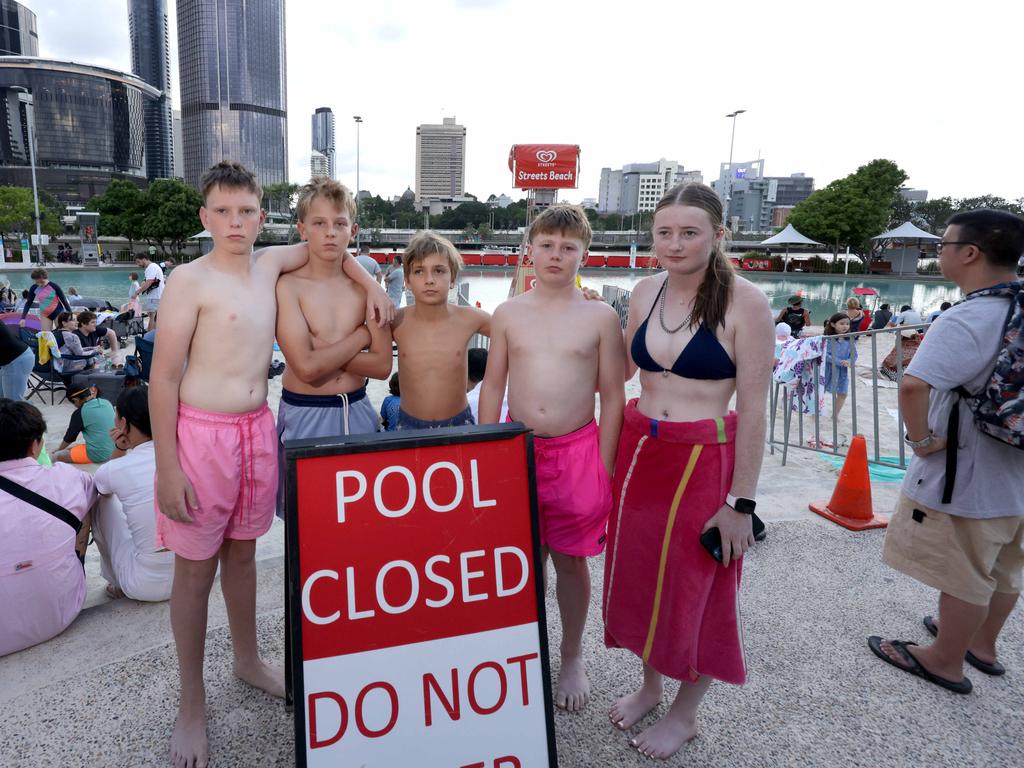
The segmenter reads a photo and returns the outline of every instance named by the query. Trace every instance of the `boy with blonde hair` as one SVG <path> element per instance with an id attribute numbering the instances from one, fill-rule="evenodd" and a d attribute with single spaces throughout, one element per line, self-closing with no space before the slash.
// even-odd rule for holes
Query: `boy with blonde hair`
<path id="1" fill-rule="evenodd" d="M 378 431 L 379 419 L 366 393 L 367 377 L 382 379 L 389 377 L 392 367 L 392 339 L 390 327 L 363 322 L 368 285 L 376 285 L 369 273 L 346 250 L 357 230 L 355 200 L 348 189 L 333 179 L 317 176 L 301 189 L 296 210 L 300 237 L 309 245 L 309 263 L 279 278 L 277 285 L 277 338 L 288 364 L 282 379 L 283 389 L 278 414 L 278 435 L 281 442 L 279 467 L 283 470 L 283 441 L 294 439 L 370 433 Z M 362 281 L 362 285 L 345 274 L 344 267 L 349 264 Z M 278 513 L 283 512 L 284 482 L 281 474 Z"/>
<path id="2" fill-rule="evenodd" d="M 267 374 L 274 338 L 274 312 L 244 312 L 240 309 L 272 306 L 278 276 L 305 265 L 309 254 L 305 244 L 251 251 L 266 214 L 260 209 L 261 191 L 252 173 L 236 162 L 223 161 L 209 170 L 200 183 L 205 205 L 199 211 L 201 222 L 213 237 L 214 247 L 208 255 L 174 270 L 160 304 L 161 325 L 150 376 L 150 399 L 156 462 L 157 544 L 176 553 L 170 610 L 181 683 L 179 710 L 170 746 L 173 764 L 200 768 L 208 764 L 203 663 L 209 593 L 219 563 L 230 628 L 236 676 L 276 696 L 285 695 L 282 670 L 268 666 L 258 655 L 255 621 L 255 539 L 267 531 L 273 519 L 277 487 L 277 442 L 273 417 L 267 405 Z"/>
<path id="3" fill-rule="evenodd" d="M 581 207 L 556 204 L 538 216 L 529 229 L 527 253 L 535 265 L 536 281 L 532 289 L 499 305 L 492 319 L 492 339 L 479 405 L 480 423 L 496 423 L 507 378 L 509 418 L 523 422 L 534 431 L 537 492 L 543 553 L 551 555 L 557 578 L 556 588 L 563 629 L 560 672 L 555 695 L 556 705 L 572 713 L 584 708 L 591 689 L 582 662 L 582 639 L 590 596 L 590 579 L 586 558 L 603 552 L 606 522 L 611 508 L 611 481 L 624 406 L 624 350 L 622 332 L 615 310 L 601 302 L 587 300 L 575 282 L 580 265 L 586 258 L 592 231 Z M 594 420 L 594 391 L 600 393 L 600 428 Z"/>
<path id="4" fill-rule="evenodd" d="M 489 335 L 491 317 L 487 312 L 473 307 L 457 306 L 448 302 L 448 292 L 457 277 L 462 260 L 452 243 L 436 233 L 423 230 L 412 239 L 403 256 L 403 266 L 407 288 L 415 296 L 415 305 L 398 310 L 391 326 L 397 343 L 401 398 L 397 430 L 435 428 L 473 424 L 473 418 L 466 395 L 466 384 L 468 372 L 467 345 L 474 334 Z"/>

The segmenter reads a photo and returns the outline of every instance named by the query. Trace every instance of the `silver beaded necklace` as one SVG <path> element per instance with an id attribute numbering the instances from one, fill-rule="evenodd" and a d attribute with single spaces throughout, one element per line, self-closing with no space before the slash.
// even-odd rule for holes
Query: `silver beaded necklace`
<path id="1" fill-rule="evenodd" d="M 682 322 L 675 329 L 670 329 L 665 322 L 664 315 L 667 292 L 667 284 L 661 294 L 659 305 L 659 321 L 662 328 L 667 334 L 675 334 L 683 328 L 689 326 L 694 313 L 695 307 L 691 309 L 689 313 Z"/>

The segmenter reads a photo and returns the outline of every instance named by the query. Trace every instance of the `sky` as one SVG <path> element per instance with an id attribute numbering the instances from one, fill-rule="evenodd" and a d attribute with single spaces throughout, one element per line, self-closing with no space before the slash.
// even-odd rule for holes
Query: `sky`
<path id="1" fill-rule="evenodd" d="M 894 161 L 908 174 L 907 186 L 928 190 L 930 198 L 992 194 L 1012 199 L 1024 197 L 1024 164 L 1020 150 L 1024 105 L 1016 87 L 1021 67 L 1019 32 L 1024 10 L 1018 3 L 896 0 L 843 3 L 795 0 L 671 3 L 660 0 L 537 2 L 533 0 L 375 0 L 371 2 L 286 1 L 290 181 L 302 183 L 309 177 L 311 113 L 328 105 L 335 112 L 338 177 L 355 187 L 356 133 L 352 115 L 361 115 L 360 187 L 388 198 L 415 184 L 415 126 L 453 116 L 467 128 L 466 191 L 482 198 L 504 192 L 518 199 L 506 161 L 511 145 L 519 143 L 567 143 L 581 146 L 580 188 L 563 192 L 560 198 L 574 202 L 597 196 L 601 168 L 668 158 L 702 174 L 709 184 L 729 157 L 732 121 L 724 116 L 738 109 L 733 157 L 736 162 L 765 158 L 765 175 L 808 174 L 818 189 L 878 157 Z M 126 0 L 21 0 L 37 13 L 41 56 L 92 63 L 131 71 Z M 172 47 L 177 47 L 173 0 L 169 0 Z M 178 70 L 174 57 L 171 77 L 177 106 Z"/>

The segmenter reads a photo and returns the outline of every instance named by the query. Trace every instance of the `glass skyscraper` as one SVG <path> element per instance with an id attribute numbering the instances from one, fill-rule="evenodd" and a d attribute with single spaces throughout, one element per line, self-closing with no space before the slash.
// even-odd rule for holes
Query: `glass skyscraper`
<path id="1" fill-rule="evenodd" d="M 38 57 L 38 37 L 36 23 L 36 15 L 23 5 L 13 0 L 0 0 L 0 55 L 27 56 Z"/>
<path id="2" fill-rule="evenodd" d="M 102 194 L 112 179 L 126 179 L 145 187 L 144 148 L 144 103 L 158 98 L 162 93 L 135 76 L 101 67 L 32 57 L 0 57 L 0 185 L 32 187 L 28 137 L 29 114 L 25 104 L 21 102 L 17 88 L 27 88 L 32 94 L 38 185 L 65 203 L 85 204 L 95 195 Z"/>
<path id="3" fill-rule="evenodd" d="M 262 185 L 287 181 L 285 0 L 177 0 L 179 66 L 185 182 L 196 186 L 207 168 L 222 160 L 237 160 L 253 171 Z"/>
<path id="4" fill-rule="evenodd" d="M 133 73 L 162 92 L 161 98 L 144 103 L 146 141 L 146 174 L 149 179 L 171 178 L 174 174 L 169 44 L 166 0 L 129 0 L 128 7 Z"/>
<path id="5" fill-rule="evenodd" d="M 329 107 L 322 107 L 316 109 L 312 117 L 312 143 L 311 150 L 320 153 L 326 157 L 328 167 L 326 175 L 333 179 L 336 178 L 335 123 L 333 112 Z"/>

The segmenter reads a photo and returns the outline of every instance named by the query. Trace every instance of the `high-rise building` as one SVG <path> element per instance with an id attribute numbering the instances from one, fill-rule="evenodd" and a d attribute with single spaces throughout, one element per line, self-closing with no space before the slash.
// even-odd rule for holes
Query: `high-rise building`
<path id="1" fill-rule="evenodd" d="M 256 174 L 258 181 L 264 185 L 287 181 L 286 51 L 284 0 L 177 0 L 178 44 L 185 181 L 195 186 L 209 166 L 226 159 L 239 161 Z"/>
<path id="2" fill-rule="evenodd" d="M 788 176 L 764 176 L 764 159 L 753 161 L 721 164 L 720 177 L 712 185 L 725 205 L 728 197 L 728 225 L 736 231 L 751 232 L 770 232 L 787 213 L 774 214 L 776 208 L 789 209 L 808 197 L 814 190 L 814 179 L 802 173 L 795 173 Z"/>
<path id="3" fill-rule="evenodd" d="M 146 144 L 146 174 L 148 179 L 169 178 L 174 175 L 174 154 L 170 72 L 170 48 L 169 44 L 166 0 L 129 0 L 128 9 L 133 74 L 161 91 L 161 95 L 156 101 L 147 101 L 144 105 Z"/>
<path id="4" fill-rule="evenodd" d="M 38 48 L 38 37 L 35 13 L 15 0 L 0 0 L 0 55 L 25 56 L 37 57 L 39 53 Z"/>
<path id="5" fill-rule="evenodd" d="M 654 210 L 657 203 L 669 189 L 681 183 L 692 182 L 702 182 L 703 177 L 700 171 L 687 171 L 676 161 L 669 161 L 663 158 L 656 162 L 625 165 L 621 170 L 602 168 L 597 209 L 600 213 L 615 213 L 630 214 Z"/>
<path id="6" fill-rule="evenodd" d="M 456 123 L 455 117 L 445 117 L 441 124 L 422 124 L 416 128 L 416 160 L 415 189 L 416 201 L 447 198 L 458 198 L 464 195 L 465 171 L 466 128 Z"/>
<path id="7" fill-rule="evenodd" d="M 39 186 L 64 203 L 84 204 L 104 191 L 113 179 L 129 180 L 141 187 L 146 186 L 144 110 L 145 100 L 157 100 L 162 93 L 136 76 L 106 68 L 65 61 L 8 56 L 0 58 L 0 186 L 32 187 L 32 173 L 28 139 L 29 120 L 34 130 L 36 178 Z M 33 96 L 31 109 L 20 97 L 19 89 L 28 89 Z"/>
<path id="8" fill-rule="evenodd" d="M 324 154 L 314 149 L 311 153 L 310 166 L 310 173 L 311 177 L 330 177 L 330 167 L 329 158 Z"/>
<path id="9" fill-rule="evenodd" d="M 172 110 L 172 133 L 173 159 L 173 174 L 175 178 L 184 179 L 183 145 L 182 128 L 182 120 L 180 110 Z"/>
<path id="10" fill-rule="evenodd" d="M 326 172 L 319 174 L 315 173 L 312 175 L 322 175 L 336 178 L 335 122 L 333 111 L 327 107 L 316 108 L 312 118 L 312 138 L 311 147 L 315 156 L 318 152 L 326 158 L 328 167 Z"/>

